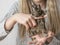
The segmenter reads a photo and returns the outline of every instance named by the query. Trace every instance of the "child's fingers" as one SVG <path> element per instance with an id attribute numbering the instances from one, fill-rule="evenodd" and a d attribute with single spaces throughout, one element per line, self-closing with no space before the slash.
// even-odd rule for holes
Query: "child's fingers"
<path id="1" fill-rule="evenodd" d="M 27 43 L 29 44 L 27 45 L 35 44 L 38 42 L 35 40 Z"/>
<path id="2" fill-rule="evenodd" d="M 44 18 L 48 17 L 46 16 L 48 15 L 44 15 Z"/>
<path id="3" fill-rule="evenodd" d="M 27 43 L 29 44 L 28 45 L 34 44 L 34 42 L 32 41 Z"/>
<path id="4" fill-rule="evenodd" d="M 37 17 L 33 16 L 35 20 L 36 19 L 40 19 L 45 18 L 48 16 L 46 15 L 42 16 Z"/>
<path id="5" fill-rule="evenodd" d="M 34 19 L 42 19 L 44 17 L 40 16 L 38 17 L 34 17 Z"/>
<path id="6" fill-rule="evenodd" d="M 44 44 L 41 40 L 40 42 L 38 42 L 34 45 L 44 45 Z"/>

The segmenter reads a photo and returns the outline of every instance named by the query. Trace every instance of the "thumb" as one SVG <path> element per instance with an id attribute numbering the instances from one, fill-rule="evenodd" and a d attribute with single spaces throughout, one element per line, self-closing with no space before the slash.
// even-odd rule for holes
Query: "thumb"
<path id="1" fill-rule="evenodd" d="M 28 41 L 28 45 L 34 44 L 33 43 L 33 41 L 29 42 Z"/>

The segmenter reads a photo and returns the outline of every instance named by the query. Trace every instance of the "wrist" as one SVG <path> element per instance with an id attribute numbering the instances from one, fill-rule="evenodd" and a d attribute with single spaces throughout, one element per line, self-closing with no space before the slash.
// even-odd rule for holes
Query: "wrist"
<path id="1" fill-rule="evenodd" d="M 12 16 L 12 20 L 15 24 L 17 22 L 16 18 L 17 20 L 17 15 L 16 14 Z"/>
<path id="2" fill-rule="evenodd" d="M 10 31 L 13 27 L 16 22 L 14 16 L 15 15 L 12 16 L 6 20 L 6 21 L 4 26 L 5 30 Z"/>

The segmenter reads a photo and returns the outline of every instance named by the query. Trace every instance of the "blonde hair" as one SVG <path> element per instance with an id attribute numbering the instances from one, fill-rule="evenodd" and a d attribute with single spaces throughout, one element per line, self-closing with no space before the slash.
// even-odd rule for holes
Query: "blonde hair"
<path id="1" fill-rule="evenodd" d="M 19 3 L 20 14 L 21 13 L 29 14 L 29 10 L 27 4 L 27 0 L 19 0 L 20 5 Z M 25 27 L 22 25 L 18 24 L 19 30 L 19 34 L 22 39 L 25 37 L 26 31 Z"/>
<path id="2" fill-rule="evenodd" d="M 59 30 L 60 26 L 60 19 L 59 12 L 57 6 L 57 2 L 56 1 L 58 0 L 47 0 L 47 13 L 50 24 L 50 26 L 53 32 L 58 33 L 60 29 Z"/>

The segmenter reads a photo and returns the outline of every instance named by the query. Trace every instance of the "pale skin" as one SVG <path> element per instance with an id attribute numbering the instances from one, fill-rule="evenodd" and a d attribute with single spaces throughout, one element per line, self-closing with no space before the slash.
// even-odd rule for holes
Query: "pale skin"
<path id="1" fill-rule="evenodd" d="M 7 20 L 5 25 L 7 30 L 9 30 L 17 23 L 24 25 L 26 28 L 27 29 L 30 27 L 36 26 L 36 23 L 32 16 L 29 15 L 31 14 L 27 14 L 19 13 L 20 14 L 16 14 L 12 16 L 8 19 Z M 29 22 L 29 20 L 30 20 L 30 21 Z M 28 23 L 28 24 L 27 25 L 27 23 Z"/>

